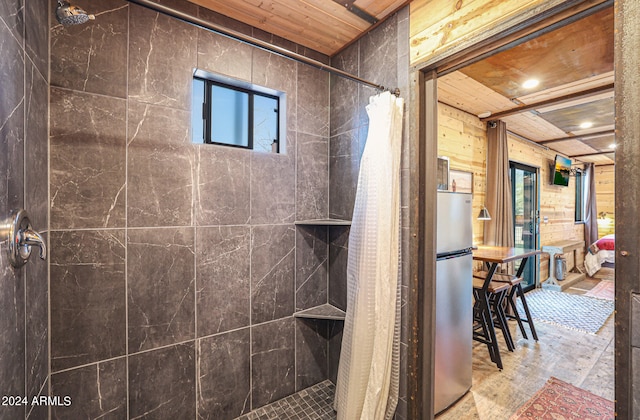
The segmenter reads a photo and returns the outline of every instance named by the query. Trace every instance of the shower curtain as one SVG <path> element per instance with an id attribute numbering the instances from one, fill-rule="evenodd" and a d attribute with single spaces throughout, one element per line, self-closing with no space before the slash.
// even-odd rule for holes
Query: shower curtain
<path id="1" fill-rule="evenodd" d="M 347 306 L 334 404 L 338 420 L 379 420 L 392 418 L 397 405 L 399 382 L 400 311 L 400 249 L 399 245 L 400 229 L 400 162 L 402 135 L 403 100 L 387 92 L 369 98 L 370 102 L 366 109 L 370 120 L 366 144 L 361 161 L 353 216 L 349 237 L 347 275 Z"/>

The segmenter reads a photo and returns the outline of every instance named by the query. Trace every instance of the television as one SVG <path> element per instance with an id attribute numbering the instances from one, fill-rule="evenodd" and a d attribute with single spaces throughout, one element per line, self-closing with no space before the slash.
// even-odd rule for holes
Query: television
<path id="1" fill-rule="evenodd" d="M 552 184 L 562 186 L 568 186 L 571 167 L 571 161 L 570 159 L 560 155 L 556 155 L 555 159 L 553 176 L 552 180 Z"/>

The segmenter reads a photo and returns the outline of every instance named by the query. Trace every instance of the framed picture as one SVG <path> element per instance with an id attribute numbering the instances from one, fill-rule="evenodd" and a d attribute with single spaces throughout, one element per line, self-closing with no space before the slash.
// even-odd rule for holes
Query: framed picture
<path id="1" fill-rule="evenodd" d="M 473 193 L 473 173 L 471 172 L 462 171 L 451 169 L 449 172 L 449 182 L 448 191 L 466 193 Z"/>

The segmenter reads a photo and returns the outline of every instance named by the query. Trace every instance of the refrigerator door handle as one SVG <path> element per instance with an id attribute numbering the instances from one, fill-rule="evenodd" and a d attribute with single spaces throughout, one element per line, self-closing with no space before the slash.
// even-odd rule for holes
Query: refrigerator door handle
<path id="1" fill-rule="evenodd" d="M 437 254 L 436 259 L 438 261 L 448 259 L 455 258 L 472 254 L 473 248 L 470 247 L 456 251 L 449 252 Z"/>

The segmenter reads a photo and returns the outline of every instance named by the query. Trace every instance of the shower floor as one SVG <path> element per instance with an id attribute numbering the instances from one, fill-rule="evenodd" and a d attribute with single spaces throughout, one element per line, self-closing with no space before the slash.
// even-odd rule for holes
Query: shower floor
<path id="1" fill-rule="evenodd" d="M 336 415 L 332 407 L 335 391 L 335 386 L 331 381 L 327 380 L 322 382 L 289 396 L 237 418 L 235 420 L 261 420 L 266 419 L 289 420 L 305 420 L 309 419 L 318 420 L 329 420 L 336 419 Z"/>

